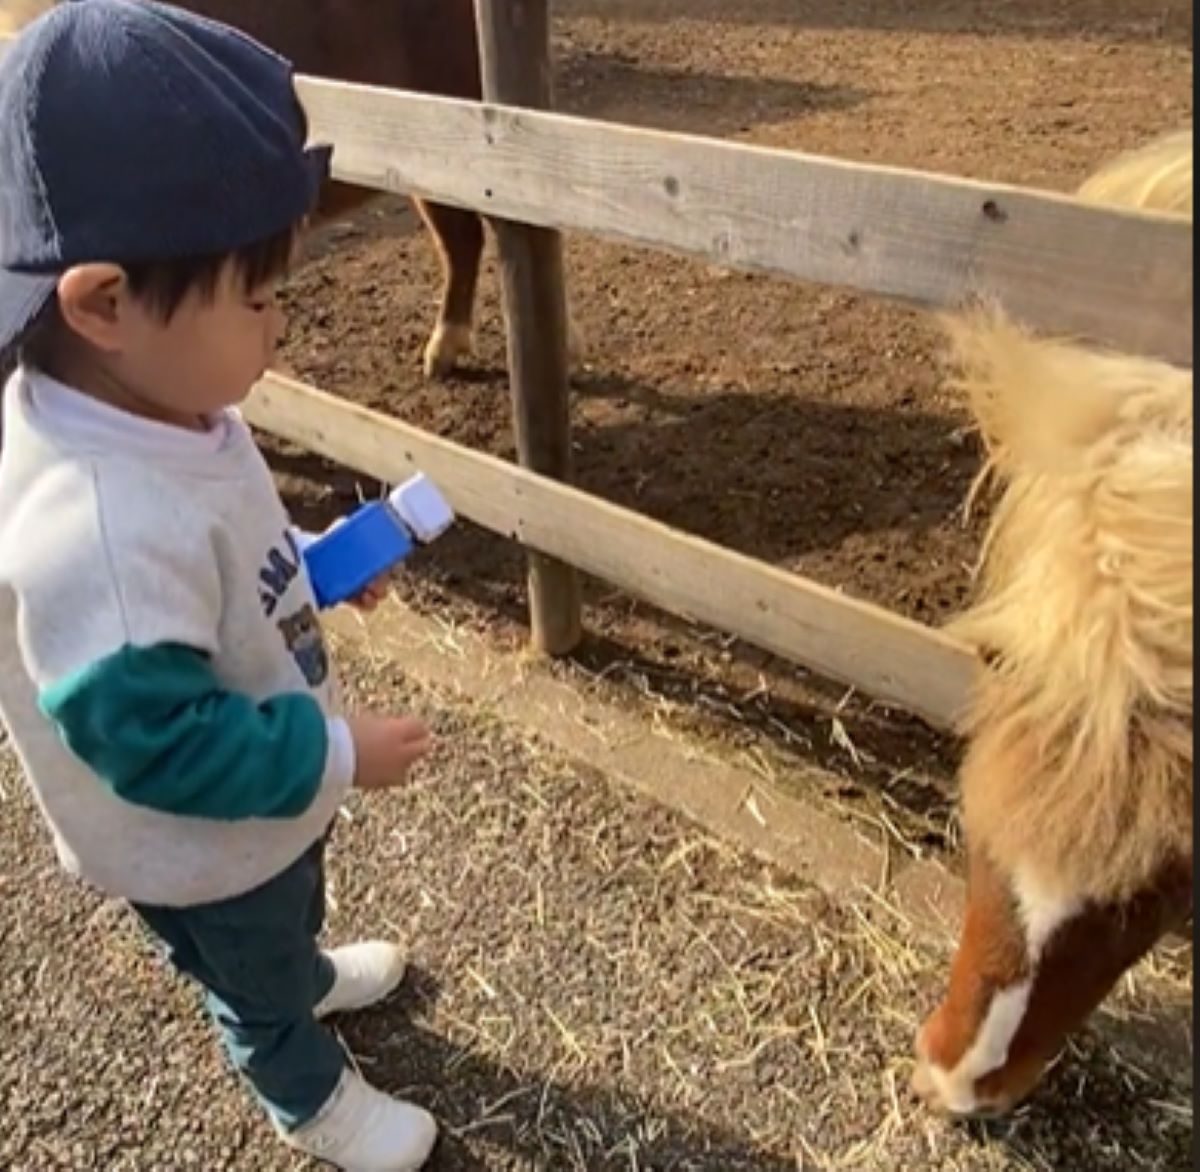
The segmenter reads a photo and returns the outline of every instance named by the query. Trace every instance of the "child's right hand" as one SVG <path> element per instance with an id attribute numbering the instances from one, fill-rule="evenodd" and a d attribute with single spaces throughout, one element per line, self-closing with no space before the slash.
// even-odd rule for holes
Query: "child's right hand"
<path id="1" fill-rule="evenodd" d="M 348 722 L 356 751 L 355 787 L 367 790 L 390 788 L 403 782 L 412 766 L 429 752 L 432 746 L 432 736 L 427 726 L 415 716 L 392 717 L 366 714 L 349 717 Z"/>

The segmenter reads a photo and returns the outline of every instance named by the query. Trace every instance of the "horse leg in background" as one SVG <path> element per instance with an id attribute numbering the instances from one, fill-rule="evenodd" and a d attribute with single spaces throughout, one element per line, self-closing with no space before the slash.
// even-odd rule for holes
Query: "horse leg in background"
<path id="1" fill-rule="evenodd" d="M 1033 1091 L 1070 1034 L 1082 1026 L 1129 968 L 1143 958 L 1163 935 L 1185 923 L 1191 912 L 1191 860 L 1164 871 L 1157 884 L 1124 906 L 1102 906 L 1040 893 L 1032 883 L 1006 879 L 987 858 L 986 844 L 970 844 L 966 917 L 944 1000 L 918 1032 L 914 1090 L 932 1106 L 955 1115 L 995 1115 L 1009 1111 Z"/>
<path id="2" fill-rule="evenodd" d="M 477 213 L 414 198 L 414 204 L 434 239 L 443 271 L 443 290 L 435 326 L 424 352 L 424 367 L 427 377 L 442 378 L 451 372 L 460 358 L 471 351 L 473 313 L 484 242 L 483 222 Z"/>
<path id="3" fill-rule="evenodd" d="M 443 292 L 434 329 L 424 352 L 424 367 L 427 378 L 443 378 L 453 370 L 461 357 L 470 353 L 472 348 L 473 314 L 485 237 L 482 218 L 477 213 L 413 198 L 414 203 L 435 241 L 443 270 Z M 583 337 L 567 306 L 568 354 L 573 364 L 581 361 L 584 350 Z"/>
<path id="4" fill-rule="evenodd" d="M 476 213 L 413 198 L 412 202 L 433 237 L 442 271 L 443 289 L 436 321 L 424 351 L 424 368 L 427 378 L 444 378 L 452 372 L 461 357 L 470 353 L 472 342 L 472 321 L 484 240 L 483 222 Z M 368 202 L 378 198 L 378 192 L 331 180 L 322 187 L 313 219 L 315 225 L 353 214 Z"/>

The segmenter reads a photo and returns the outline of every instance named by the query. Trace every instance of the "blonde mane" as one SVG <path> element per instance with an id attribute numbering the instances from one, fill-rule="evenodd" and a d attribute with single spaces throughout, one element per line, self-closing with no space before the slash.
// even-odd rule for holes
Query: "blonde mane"
<path id="1" fill-rule="evenodd" d="M 995 311 L 979 311 L 946 321 L 958 376 L 989 453 L 982 477 L 1002 489 L 985 540 L 976 602 L 950 626 L 988 661 L 965 722 L 970 745 L 961 777 L 967 834 L 1011 874 L 1019 866 L 1049 889 L 1096 900 L 1123 900 L 1192 853 L 1193 372 L 1068 341 L 1039 339 Z M 1105 166 L 1081 187 L 1081 198 L 1191 213 L 1191 134 L 1170 134 Z"/>
<path id="2" fill-rule="evenodd" d="M 1193 197 L 1193 166 L 1192 127 L 1187 127 L 1162 135 L 1148 143 L 1116 158 L 1100 168 L 1079 187 L 1076 197 L 1087 202 L 1174 213 L 1192 217 Z"/>

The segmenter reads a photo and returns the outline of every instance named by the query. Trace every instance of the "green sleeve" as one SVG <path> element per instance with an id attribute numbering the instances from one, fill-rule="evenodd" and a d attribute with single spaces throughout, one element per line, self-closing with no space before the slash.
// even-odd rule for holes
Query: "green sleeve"
<path id="1" fill-rule="evenodd" d="M 260 703 L 222 687 L 203 653 L 174 643 L 143 647 L 126 646 L 40 691 L 40 710 L 55 724 L 67 746 L 125 801 L 165 812 L 219 820 L 296 817 L 309 806 L 324 780 L 329 744 L 327 723 L 319 704 L 307 693 L 284 694 Z"/>

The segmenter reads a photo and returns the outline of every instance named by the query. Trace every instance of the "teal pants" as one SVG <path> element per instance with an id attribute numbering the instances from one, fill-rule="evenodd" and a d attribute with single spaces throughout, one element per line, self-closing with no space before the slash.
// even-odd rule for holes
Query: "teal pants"
<path id="1" fill-rule="evenodd" d="M 291 1131 L 311 1119 L 334 1091 L 347 1061 L 336 1039 L 313 1018 L 313 1006 L 332 988 L 334 969 L 316 945 L 325 914 L 324 843 L 321 839 L 285 871 L 258 888 L 229 900 L 186 908 L 134 905 L 134 911 L 164 945 L 174 969 L 196 981 L 205 990 L 207 1007 L 218 1028 L 230 1060 L 280 1127 Z"/>

